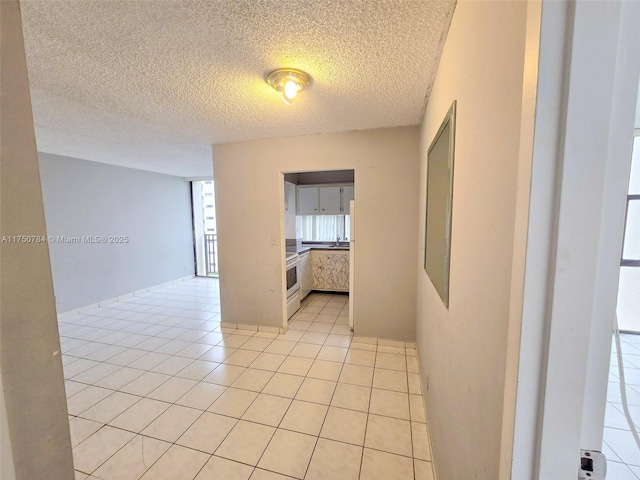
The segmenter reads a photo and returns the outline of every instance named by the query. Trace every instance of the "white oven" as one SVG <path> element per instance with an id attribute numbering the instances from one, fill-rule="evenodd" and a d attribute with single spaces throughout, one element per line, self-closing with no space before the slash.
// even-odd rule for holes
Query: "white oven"
<path id="1" fill-rule="evenodd" d="M 287 319 L 291 318 L 296 311 L 300 308 L 300 295 L 299 260 L 298 253 L 292 253 L 286 255 L 286 280 L 287 312 Z"/>

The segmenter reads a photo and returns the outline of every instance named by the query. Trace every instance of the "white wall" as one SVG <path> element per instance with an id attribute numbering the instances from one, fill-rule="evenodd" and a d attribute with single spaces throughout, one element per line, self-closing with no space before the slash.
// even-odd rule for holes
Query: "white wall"
<path id="1" fill-rule="evenodd" d="M 281 327 L 283 319 L 284 259 L 283 172 L 355 169 L 355 180 L 358 229 L 355 298 L 356 323 L 355 333 L 361 335 L 412 341 L 415 337 L 416 283 L 414 253 L 417 248 L 418 174 L 418 129 L 414 127 L 399 128 L 270 139 L 214 146 L 213 152 L 220 253 L 221 320 L 232 323 L 247 323 Z"/>
<path id="2" fill-rule="evenodd" d="M 457 4 L 421 128 L 420 194 L 418 268 L 417 340 L 423 384 L 429 383 L 429 391 L 425 392 L 435 466 L 439 478 L 444 480 L 463 478 L 496 479 L 499 475 L 508 333 L 518 191 L 527 7 L 525 2 L 461 2 Z M 426 151 L 453 100 L 457 100 L 450 283 L 450 307 L 446 309 L 423 268 L 424 242 Z"/>
<path id="3" fill-rule="evenodd" d="M 55 242 L 49 244 L 58 312 L 63 312 L 186 276 L 194 274 L 194 257 L 190 197 L 190 184 L 179 177 L 132 169 L 72 158 L 40 153 L 40 166 L 47 227 L 50 236 L 128 236 L 127 243 L 84 243 L 78 244 Z"/>
<path id="4" fill-rule="evenodd" d="M 74 476 L 58 330 L 47 243 L 21 241 L 21 236 L 30 238 L 46 236 L 45 219 L 39 178 L 38 163 L 20 14 L 18 1 L 1 1 L 0 7 L 0 107 L 2 128 L 0 132 L 1 155 L 0 164 L 0 236 L 18 240 L 0 243 L 0 389 L 0 477 L 4 480 L 33 480 L 50 479 L 71 480 Z"/>

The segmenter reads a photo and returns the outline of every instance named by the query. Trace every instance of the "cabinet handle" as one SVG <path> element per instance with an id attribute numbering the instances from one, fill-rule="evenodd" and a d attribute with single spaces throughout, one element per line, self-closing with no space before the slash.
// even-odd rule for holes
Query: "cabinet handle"
<path id="1" fill-rule="evenodd" d="M 325 211 L 324 207 L 322 210 L 323 211 Z"/>

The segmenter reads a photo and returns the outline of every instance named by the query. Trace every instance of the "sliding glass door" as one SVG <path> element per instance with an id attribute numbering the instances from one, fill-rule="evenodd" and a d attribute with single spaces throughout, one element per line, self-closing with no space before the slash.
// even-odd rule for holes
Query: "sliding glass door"
<path id="1" fill-rule="evenodd" d="M 196 271 L 198 276 L 218 277 L 218 259 L 217 236 L 215 212 L 215 199 L 214 184 L 212 180 L 205 181 L 192 181 L 192 199 L 193 211 L 194 245 L 196 264 Z"/>

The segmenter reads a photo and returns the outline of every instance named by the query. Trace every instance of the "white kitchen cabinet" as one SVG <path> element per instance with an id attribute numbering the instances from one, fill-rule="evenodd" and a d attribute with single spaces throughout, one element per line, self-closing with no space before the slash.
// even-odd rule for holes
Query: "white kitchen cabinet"
<path id="1" fill-rule="evenodd" d="M 289 182 L 284 182 L 285 198 L 285 239 L 296 239 L 296 185 Z"/>
<path id="2" fill-rule="evenodd" d="M 300 215 L 338 215 L 343 214 L 342 185 L 317 185 L 315 186 L 298 186 L 298 192 L 297 213 Z"/>
<path id="3" fill-rule="evenodd" d="M 341 186 L 319 186 L 319 213 L 323 215 L 339 215 L 342 213 L 341 208 Z"/>
<path id="4" fill-rule="evenodd" d="M 354 192 L 354 185 L 343 185 L 342 198 L 343 214 L 348 215 L 350 214 L 350 201 L 355 199 Z"/>
<path id="5" fill-rule="evenodd" d="M 285 211 L 295 211 L 296 202 L 295 198 L 296 190 L 296 185 L 292 183 L 286 181 L 284 182 L 285 190 Z"/>
<path id="6" fill-rule="evenodd" d="M 300 300 L 304 299 L 310 292 L 312 289 L 311 257 L 309 251 L 303 254 L 300 254 L 299 258 L 300 286 Z"/>
<path id="7" fill-rule="evenodd" d="M 349 292 L 349 251 L 340 251 L 312 250 L 311 257 L 312 290 L 328 291 Z"/>
<path id="8" fill-rule="evenodd" d="M 298 186 L 297 190 L 298 194 L 297 211 L 298 215 L 314 215 L 318 214 L 319 196 L 317 186 Z"/>

